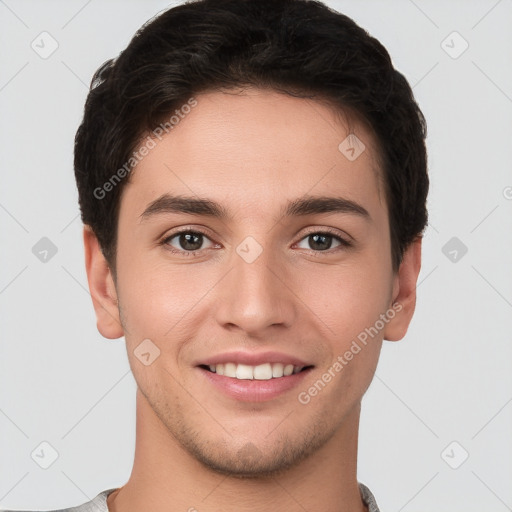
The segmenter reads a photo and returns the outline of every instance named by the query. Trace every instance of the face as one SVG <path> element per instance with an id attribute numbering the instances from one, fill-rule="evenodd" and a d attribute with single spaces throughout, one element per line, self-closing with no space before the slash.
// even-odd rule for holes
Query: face
<path id="1" fill-rule="evenodd" d="M 400 276 L 392 271 L 387 208 L 372 138 L 362 126 L 353 123 L 351 130 L 366 147 L 358 157 L 342 143 L 350 131 L 332 109 L 321 103 L 261 90 L 248 90 L 240 94 L 216 92 L 198 95 L 196 106 L 140 161 L 123 191 L 119 217 L 115 293 L 123 329 L 131 367 L 141 393 L 172 439 L 202 464 L 218 472 L 244 476 L 271 474 L 297 464 L 334 438 L 358 405 L 372 378 L 384 336 L 392 338 L 403 331 L 398 304 L 391 315 L 392 304 L 400 292 Z M 107 326 L 101 331 L 110 338 Z"/>

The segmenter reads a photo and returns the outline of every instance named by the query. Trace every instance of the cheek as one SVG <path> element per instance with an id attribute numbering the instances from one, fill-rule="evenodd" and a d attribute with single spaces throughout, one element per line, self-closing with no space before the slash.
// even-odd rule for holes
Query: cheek
<path id="1" fill-rule="evenodd" d="M 205 266 L 192 268 L 186 264 L 172 265 L 161 259 L 150 260 L 134 255 L 118 263 L 119 283 L 122 283 L 118 292 L 124 325 L 127 331 L 126 340 L 137 344 L 137 340 L 146 338 L 153 339 L 164 349 L 170 345 L 168 341 L 185 338 L 190 321 L 197 313 L 206 292 L 214 287 L 219 278 L 212 267 Z"/>
<path id="2" fill-rule="evenodd" d="M 325 325 L 330 326 L 323 344 L 326 357 L 322 365 L 320 381 L 333 383 L 318 402 L 318 406 L 332 407 L 340 415 L 347 411 L 347 404 L 352 404 L 357 402 L 371 383 L 378 361 L 382 345 L 383 331 L 379 316 L 388 310 L 387 297 L 390 285 L 389 279 L 383 277 L 382 272 L 377 268 L 373 271 L 367 268 L 340 268 L 325 281 L 327 285 L 312 295 L 312 308 Z M 309 290 L 314 284 L 312 279 Z"/>
<path id="3" fill-rule="evenodd" d="M 305 301 L 308 306 L 316 315 L 322 321 L 330 328 L 328 332 L 336 349 L 340 350 L 361 332 L 375 324 L 381 314 L 385 312 L 389 306 L 389 297 L 391 293 L 392 279 L 392 274 L 385 269 L 381 263 L 373 261 L 369 264 L 321 266 L 307 272 L 303 272 L 298 285 L 302 290 L 301 295 L 308 297 Z"/>

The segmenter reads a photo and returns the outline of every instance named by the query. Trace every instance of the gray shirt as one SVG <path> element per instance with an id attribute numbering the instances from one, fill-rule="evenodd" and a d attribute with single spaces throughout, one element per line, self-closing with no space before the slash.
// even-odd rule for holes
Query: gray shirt
<path id="1" fill-rule="evenodd" d="M 106 501 L 108 496 L 118 488 L 111 488 L 100 493 L 92 500 L 79 506 L 48 512 L 109 512 Z M 369 512 L 379 512 L 379 509 L 371 492 L 364 484 L 359 483 L 359 486 L 363 502 L 367 505 Z M 0 512 L 17 512 L 15 511 L 0 510 Z"/>

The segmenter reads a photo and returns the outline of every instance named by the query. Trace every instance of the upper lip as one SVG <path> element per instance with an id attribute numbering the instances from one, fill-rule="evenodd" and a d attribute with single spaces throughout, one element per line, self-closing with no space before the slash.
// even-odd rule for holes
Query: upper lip
<path id="1" fill-rule="evenodd" d="M 290 364 L 296 366 L 310 366 L 310 364 L 295 356 L 275 351 L 255 352 L 233 351 L 218 354 L 202 360 L 198 362 L 197 366 L 204 365 L 208 366 L 212 365 L 228 363 L 242 364 L 256 366 L 266 363 L 281 363 L 285 365 Z"/>

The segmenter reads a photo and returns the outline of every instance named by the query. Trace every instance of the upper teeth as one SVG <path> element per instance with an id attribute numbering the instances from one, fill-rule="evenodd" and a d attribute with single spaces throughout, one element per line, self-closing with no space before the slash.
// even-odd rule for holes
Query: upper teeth
<path id="1" fill-rule="evenodd" d="M 231 363 L 224 363 L 226 364 L 209 365 L 209 369 L 217 374 L 239 379 L 260 380 L 268 380 L 272 378 L 278 378 L 300 372 L 305 367 L 299 366 L 295 366 L 291 364 L 285 365 L 281 363 L 267 363 L 255 366 Z"/>

